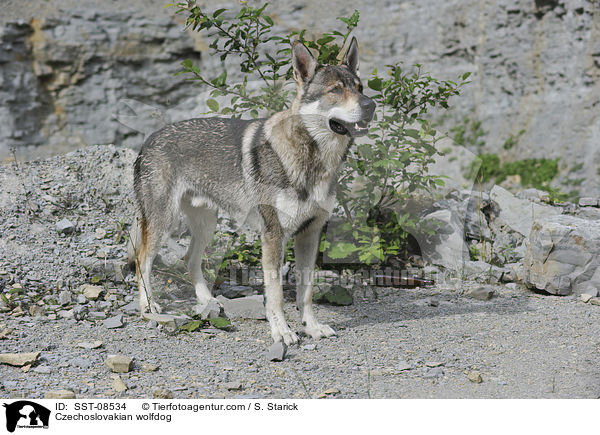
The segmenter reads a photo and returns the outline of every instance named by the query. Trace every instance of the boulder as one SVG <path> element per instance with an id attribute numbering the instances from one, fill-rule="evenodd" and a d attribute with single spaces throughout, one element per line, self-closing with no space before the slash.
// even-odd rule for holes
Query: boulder
<path id="1" fill-rule="evenodd" d="M 423 258 L 427 263 L 438 265 L 454 271 L 461 270 L 464 262 L 469 260 L 469 254 L 464 235 L 464 222 L 460 215 L 456 210 L 450 209 L 442 209 L 426 215 L 421 221 L 421 227 L 425 226 L 434 229 L 434 235 L 419 235 L 418 239 L 421 249 Z"/>
<path id="2" fill-rule="evenodd" d="M 518 198 L 508 191 L 497 185 L 492 188 L 490 194 L 490 198 L 498 208 L 497 219 L 501 221 L 504 225 L 526 237 L 529 236 L 533 222 L 537 219 L 550 216 L 560 215 L 563 212 L 561 208 L 544 205 L 525 199 Z"/>
<path id="3" fill-rule="evenodd" d="M 529 238 L 526 243 L 526 253 L 524 261 L 523 280 L 528 286 L 547 291 L 552 294 L 564 295 L 589 293 L 589 290 L 600 288 L 600 221 L 585 220 L 575 216 L 561 215 L 548 217 L 535 221 Z"/>
<path id="4" fill-rule="evenodd" d="M 264 305 L 264 295 L 254 295 L 241 298 L 232 299 L 228 299 L 222 296 L 218 296 L 216 299 L 223 307 L 225 313 L 228 318 L 233 319 L 240 318 L 261 320 L 266 319 L 266 313 Z"/>

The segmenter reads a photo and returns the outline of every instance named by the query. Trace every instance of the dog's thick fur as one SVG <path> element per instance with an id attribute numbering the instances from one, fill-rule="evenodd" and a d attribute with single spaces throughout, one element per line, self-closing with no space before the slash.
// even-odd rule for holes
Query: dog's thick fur
<path id="1" fill-rule="evenodd" d="M 292 344 L 298 339 L 285 320 L 280 270 L 287 239 L 295 237 L 297 285 L 296 299 L 305 333 L 315 338 L 330 336 L 336 333 L 328 326 L 317 322 L 312 310 L 313 274 L 321 231 L 334 205 L 337 174 L 354 137 L 365 134 L 375 108 L 374 102 L 363 95 L 358 72 L 358 45 L 353 37 L 341 66 L 319 65 L 304 45 L 297 43 L 292 48 L 292 61 L 297 94 L 289 110 L 278 113 L 267 119 L 250 120 L 215 118 L 194 119 L 169 125 L 149 137 L 144 144 L 134 165 L 134 186 L 138 212 L 134 255 L 137 266 L 141 311 L 159 312 L 161 308 L 153 301 L 150 280 L 152 262 L 173 221 L 181 210 L 187 216 L 193 238 L 186 256 L 199 304 L 205 303 L 213 297 L 201 271 L 202 256 L 215 230 L 218 210 L 224 211 L 240 223 L 252 224 L 261 231 L 262 251 L 267 317 L 270 324 L 273 340 Z"/>

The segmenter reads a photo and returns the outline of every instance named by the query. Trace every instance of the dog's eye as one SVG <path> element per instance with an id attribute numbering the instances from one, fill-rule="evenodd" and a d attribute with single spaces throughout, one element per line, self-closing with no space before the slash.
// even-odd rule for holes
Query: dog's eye
<path id="1" fill-rule="evenodd" d="M 359 82 L 356 87 L 357 87 L 358 92 L 362 93 L 363 91 L 363 87 L 362 83 Z"/>
<path id="2" fill-rule="evenodd" d="M 333 93 L 341 93 L 343 90 L 343 88 L 341 84 L 338 84 L 336 85 L 330 89 L 330 92 Z"/>

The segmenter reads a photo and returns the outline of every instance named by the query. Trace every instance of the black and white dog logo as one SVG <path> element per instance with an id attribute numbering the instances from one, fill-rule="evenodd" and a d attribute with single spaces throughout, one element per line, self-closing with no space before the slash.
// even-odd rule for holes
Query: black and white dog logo
<path id="1" fill-rule="evenodd" d="M 51 411 L 43 406 L 31 401 L 21 400 L 23 401 L 17 401 L 10 404 L 2 404 L 6 409 L 6 427 L 9 432 L 14 432 L 17 427 L 22 428 L 48 428 Z"/>

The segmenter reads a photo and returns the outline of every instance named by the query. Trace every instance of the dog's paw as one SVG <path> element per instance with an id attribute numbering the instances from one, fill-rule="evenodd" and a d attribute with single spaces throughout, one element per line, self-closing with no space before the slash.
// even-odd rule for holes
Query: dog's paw
<path id="1" fill-rule="evenodd" d="M 146 301 L 140 301 L 140 313 L 146 313 L 150 312 L 151 313 L 158 314 L 162 313 L 163 309 L 162 308 L 158 303 L 153 301 L 148 304 L 148 302 Z"/>
<path id="2" fill-rule="evenodd" d="M 283 341 L 287 346 L 294 344 L 298 342 L 298 337 L 290 328 L 284 320 L 280 318 L 277 318 L 270 321 L 271 325 L 271 330 L 273 341 L 276 342 Z"/>
<path id="3" fill-rule="evenodd" d="M 306 335 L 310 336 L 314 339 L 318 339 L 333 336 L 337 334 L 330 326 L 323 324 L 317 323 L 309 324 L 303 328 Z"/>

